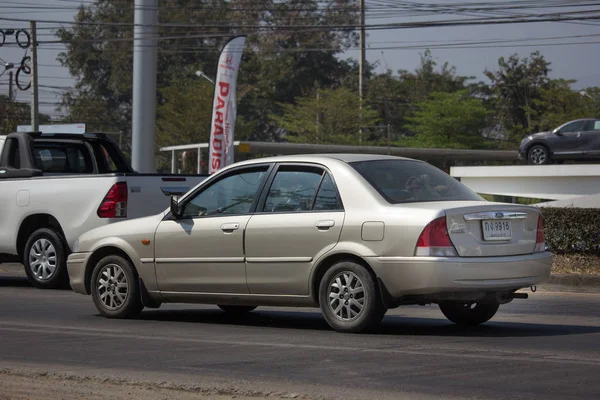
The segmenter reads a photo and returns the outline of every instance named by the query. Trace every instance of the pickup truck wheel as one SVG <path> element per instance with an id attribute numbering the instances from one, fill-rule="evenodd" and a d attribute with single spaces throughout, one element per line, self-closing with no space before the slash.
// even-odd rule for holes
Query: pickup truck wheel
<path id="1" fill-rule="evenodd" d="M 55 289 L 64 285 L 68 279 L 68 275 L 66 265 L 66 256 L 65 246 L 63 241 L 59 234 L 52 230 L 47 228 L 42 228 L 33 232 L 28 239 L 24 248 L 23 263 L 25 267 L 25 271 L 30 282 L 36 287 L 44 289 Z"/>
<path id="2" fill-rule="evenodd" d="M 91 289 L 93 301 L 98 311 L 107 318 L 134 318 L 140 315 L 143 308 L 139 284 L 136 276 L 134 272 L 134 268 L 129 261 L 120 256 L 114 255 L 110 255 L 101 259 L 95 266 L 92 274 Z"/>
<path id="3" fill-rule="evenodd" d="M 486 322 L 492 318 L 495 315 L 499 308 L 499 303 L 467 303 L 449 302 L 439 303 L 440 309 L 447 319 L 448 319 L 456 324 L 466 326 L 475 326 Z"/>

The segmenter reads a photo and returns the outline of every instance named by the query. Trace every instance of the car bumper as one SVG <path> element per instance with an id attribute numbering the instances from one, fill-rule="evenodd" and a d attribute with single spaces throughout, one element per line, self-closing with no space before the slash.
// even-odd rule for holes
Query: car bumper
<path id="1" fill-rule="evenodd" d="M 367 260 L 392 297 L 397 298 L 408 295 L 422 295 L 452 292 L 488 292 L 514 290 L 539 284 L 547 280 L 550 275 L 552 264 L 552 254 L 547 252 L 528 255 L 500 257 L 465 258 L 423 257 L 371 257 Z"/>
<path id="2" fill-rule="evenodd" d="M 86 266 L 90 257 L 92 253 L 73 253 L 68 256 L 67 262 L 67 268 L 71 287 L 74 292 L 87 295 L 91 293 L 87 291 L 85 283 Z"/>

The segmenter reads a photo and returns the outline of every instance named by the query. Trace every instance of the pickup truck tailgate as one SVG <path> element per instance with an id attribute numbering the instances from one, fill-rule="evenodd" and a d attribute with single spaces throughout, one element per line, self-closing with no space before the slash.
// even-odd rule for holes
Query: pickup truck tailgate
<path id="1" fill-rule="evenodd" d="M 128 174 L 126 178 L 128 190 L 127 218 L 136 218 L 158 213 L 163 211 L 169 208 L 171 195 L 181 195 L 198 185 L 198 184 L 208 177 L 204 175 L 178 175 Z"/>

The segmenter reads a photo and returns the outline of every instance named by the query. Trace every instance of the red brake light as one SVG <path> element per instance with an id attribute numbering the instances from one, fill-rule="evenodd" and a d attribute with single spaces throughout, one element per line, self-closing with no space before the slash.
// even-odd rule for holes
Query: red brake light
<path id="1" fill-rule="evenodd" d="M 97 213 L 100 218 L 123 218 L 127 217 L 127 200 L 128 196 L 127 189 L 127 182 L 118 182 L 113 185 L 107 193 L 98 209 Z"/>
<path id="2" fill-rule="evenodd" d="M 457 256 L 456 251 L 451 241 L 447 230 L 446 221 L 446 216 L 435 219 L 426 226 L 418 239 L 415 254 L 417 256 L 443 256 L 441 257 Z"/>
<path id="3" fill-rule="evenodd" d="M 539 215 L 538 220 L 537 231 L 536 240 L 536 244 L 534 252 L 544 252 L 546 249 L 545 237 L 544 232 L 544 220 L 542 215 Z"/>

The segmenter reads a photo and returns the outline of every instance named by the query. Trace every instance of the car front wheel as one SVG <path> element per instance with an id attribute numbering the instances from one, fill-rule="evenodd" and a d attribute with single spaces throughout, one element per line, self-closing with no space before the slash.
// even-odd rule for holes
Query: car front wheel
<path id="1" fill-rule="evenodd" d="M 495 315 L 499 308 L 499 303 L 469 303 L 447 302 L 439 304 L 440 309 L 447 319 L 456 324 L 466 326 L 475 326 L 486 322 L 492 318 Z"/>
<path id="2" fill-rule="evenodd" d="M 383 305 L 374 279 L 366 268 L 361 265 L 351 261 L 345 261 L 334 264 L 324 275 L 319 285 L 319 301 L 321 310 L 325 319 L 330 326 L 338 332 L 357 333 L 373 328 L 379 324 L 387 311 Z"/>
<path id="3" fill-rule="evenodd" d="M 141 301 L 139 284 L 135 274 L 134 268 L 130 262 L 121 256 L 114 255 L 110 255 L 101 259 L 96 265 L 92 274 L 91 289 L 93 301 L 98 311 L 107 318 L 133 318 L 138 316 L 144 307 Z"/>
<path id="4" fill-rule="evenodd" d="M 550 156 L 548 149 L 544 146 L 540 145 L 534 145 L 528 152 L 528 160 L 529 164 L 538 165 L 543 165 L 551 163 Z"/>

